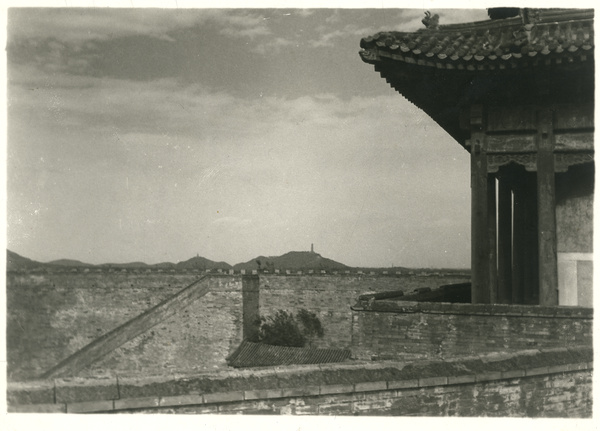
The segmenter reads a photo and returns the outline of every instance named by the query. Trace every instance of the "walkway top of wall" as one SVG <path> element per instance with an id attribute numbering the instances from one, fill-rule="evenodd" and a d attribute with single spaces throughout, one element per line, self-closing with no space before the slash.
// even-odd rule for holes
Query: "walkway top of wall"
<path id="1" fill-rule="evenodd" d="M 473 104 L 502 105 L 581 102 L 593 102 L 594 70 L 594 9 L 522 9 L 516 17 L 453 25 L 437 25 L 437 17 L 427 15 L 423 21 L 426 27 L 415 32 L 382 32 L 362 39 L 360 55 L 363 61 L 372 65 L 391 86 L 429 115 L 462 145 L 467 135 L 460 127 L 461 109 Z"/>

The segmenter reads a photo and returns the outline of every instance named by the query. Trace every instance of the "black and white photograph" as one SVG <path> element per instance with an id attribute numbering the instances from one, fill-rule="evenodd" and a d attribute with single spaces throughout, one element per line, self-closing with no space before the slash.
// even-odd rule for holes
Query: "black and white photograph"
<path id="1" fill-rule="evenodd" d="M 6 175 L 5 394 L 9 421 L 75 414 L 213 418 L 239 415 L 348 419 L 354 417 L 397 418 L 467 418 L 576 419 L 568 422 L 548 421 L 546 429 L 592 429 L 593 409 L 595 35 L 593 6 L 444 3 L 330 5 L 277 4 L 209 5 L 173 1 L 162 4 L 81 2 L 11 5 L 5 9 L 6 49 Z"/>

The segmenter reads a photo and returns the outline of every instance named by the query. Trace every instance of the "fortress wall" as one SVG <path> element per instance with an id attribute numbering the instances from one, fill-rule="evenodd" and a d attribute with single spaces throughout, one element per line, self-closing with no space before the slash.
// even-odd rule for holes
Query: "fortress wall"
<path id="1" fill-rule="evenodd" d="M 242 312 L 242 276 L 213 276 L 206 280 L 210 286 L 207 294 L 191 303 L 185 308 L 123 345 L 92 365 L 88 370 L 78 373 L 79 376 L 118 375 L 132 376 L 137 375 L 167 375 L 172 373 L 209 371 L 227 368 L 226 359 L 241 343 L 243 331 Z"/>
<path id="2" fill-rule="evenodd" d="M 356 309 L 352 323 L 353 343 L 351 349 L 356 358 L 368 360 L 435 358 L 453 357 L 468 354 L 475 354 L 580 345 L 592 346 L 593 309 L 571 307 L 548 307 L 521 305 L 498 305 L 431 303 L 423 303 L 395 301 L 377 301 L 371 305 L 364 303 Z"/>
<path id="3" fill-rule="evenodd" d="M 213 279 L 238 280 L 233 285 L 221 284 L 185 310 L 125 344 L 79 375 L 157 373 L 195 369 L 205 370 L 225 367 L 225 359 L 241 342 L 243 330 L 243 316 L 256 315 L 255 305 L 261 315 L 269 315 L 280 309 L 296 312 L 302 307 L 319 315 L 325 331 L 325 338 L 315 340 L 313 347 L 349 348 L 352 340 L 352 307 L 362 293 L 396 290 L 411 291 L 420 287 L 436 287 L 465 280 L 455 276 L 429 276 L 403 275 L 399 276 L 349 275 L 306 275 L 260 275 L 257 301 L 255 287 L 245 293 L 255 304 L 242 309 L 241 275 L 212 275 Z M 66 272 L 41 274 L 7 273 L 7 352 L 9 381 L 36 378 L 100 336 L 112 330 L 176 293 L 200 277 L 201 273 Z M 247 324 L 246 333 L 252 329 Z"/>
<path id="4" fill-rule="evenodd" d="M 322 348 L 350 348 L 352 341 L 352 311 L 350 307 L 356 304 L 359 295 L 370 292 L 400 291 L 411 292 L 418 288 L 429 287 L 434 289 L 442 285 L 468 281 L 463 277 L 430 275 L 432 276 L 403 275 L 377 276 L 369 275 L 346 274 L 342 275 L 260 275 L 259 312 L 262 316 L 272 315 L 279 309 L 294 313 L 303 308 L 315 313 L 319 318 L 325 331 L 324 338 L 314 340 L 312 346 Z"/>
<path id="5" fill-rule="evenodd" d="M 9 381 L 35 378 L 92 341 L 168 298 L 197 279 L 199 274 L 77 273 L 39 274 L 20 274 L 8 273 L 7 278 L 7 349 Z M 210 292 L 181 313 L 172 317 L 122 346 L 82 374 L 141 373 L 158 373 L 180 369 L 212 369 L 225 366 L 225 358 L 241 341 L 241 277 L 214 277 Z"/>

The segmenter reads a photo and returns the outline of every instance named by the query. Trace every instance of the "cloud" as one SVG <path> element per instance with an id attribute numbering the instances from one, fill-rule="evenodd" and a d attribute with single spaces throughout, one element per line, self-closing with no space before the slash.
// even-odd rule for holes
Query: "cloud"
<path id="1" fill-rule="evenodd" d="M 252 225 L 252 219 L 246 219 L 238 217 L 229 216 L 225 217 L 222 217 L 215 220 L 211 224 L 227 228 L 242 228 Z"/>
<path id="2" fill-rule="evenodd" d="M 9 85 L 9 220 L 23 220 L 19 225 L 11 224 L 9 237 L 33 243 L 78 243 L 64 232 L 77 232 L 88 244 L 114 237 L 120 247 L 139 259 L 138 250 L 161 246 L 153 239 L 172 237 L 173 247 L 197 247 L 198 243 L 207 244 L 215 254 L 206 252 L 206 257 L 237 261 L 248 258 L 231 254 L 231 244 L 263 244 L 267 253 L 292 246 L 313 236 L 338 246 L 341 254 L 359 242 L 404 242 L 400 235 L 385 233 L 401 220 L 423 220 L 422 214 L 433 214 L 444 196 L 456 197 L 456 184 L 468 184 L 451 156 L 460 149 L 421 112 L 393 92 L 382 96 L 341 98 L 333 94 L 316 94 L 299 97 L 266 97 L 249 99 L 195 84 L 186 84 L 174 79 L 142 81 L 76 76 L 58 70 L 51 75 L 31 65 L 11 65 Z M 26 200 L 31 197 L 45 210 L 33 216 Z M 130 232 L 116 231 L 122 218 L 125 225 L 144 227 Z M 33 225 L 36 229 L 27 239 L 23 236 Z M 255 248 L 247 246 L 250 256 L 258 254 Z M 429 199 L 410 200 L 416 193 Z M 65 237 L 47 233 L 60 231 Z M 57 41 L 56 50 L 66 43 Z M 353 243 L 343 242 L 351 236 Z"/>
<path id="3" fill-rule="evenodd" d="M 233 12 L 211 11 L 211 19 L 215 21 L 222 26 L 220 32 L 225 35 L 243 38 L 248 38 L 252 39 L 258 36 L 263 36 L 271 34 L 271 32 L 267 25 L 267 20 L 263 15 L 252 12 L 238 11 Z"/>
<path id="4" fill-rule="evenodd" d="M 260 43 L 250 50 L 262 55 L 272 54 L 276 54 L 280 52 L 284 47 L 298 46 L 297 42 L 284 38 L 280 37 L 276 37 L 267 41 L 268 42 Z"/>
<path id="5" fill-rule="evenodd" d="M 174 30 L 180 28 L 190 27 L 202 20 L 202 15 L 197 12 L 173 10 L 167 13 L 158 9 L 123 9 L 91 8 L 73 9 L 61 8 L 31 9 L 13 8 L 9 11 L 8 22 L 10 38 L 21 39 L 36 39 L 53 38 L 64 43 L 78 44 L 90 40 L 105 40 L 117 37 L 136 35 L 143 35 L 171 41 L 173 40 L 169 33 Z"/>
<path id="6" fill-rule="evenodd" d="M 175 31 L 210 23 L 217 24 L 222 34 L 238 37 L 252 37 L 271 34 L 261 14 L 245 10 L 209 9 L 154 9 L 148 8 L 126 9 L 94 8 L 10 8 L 8 18 L 8 29 L 9 39 L 21 40 L 26 39 L 40 40 L 51 38 L 66 44 L 77 46 L 88 41 L 101 41 L 128 36 L 146 36 L 171 42 L 175 40 Z"/>

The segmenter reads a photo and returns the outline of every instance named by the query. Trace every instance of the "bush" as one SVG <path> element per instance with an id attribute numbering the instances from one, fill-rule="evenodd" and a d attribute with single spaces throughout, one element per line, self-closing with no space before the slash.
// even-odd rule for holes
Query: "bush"
<path id="1" fill-rule="evenodd" d="M 312 338 L 317 336 L 322 339 L 324 332 L 321 323 L 315 313 L 310 312 L 305 309 L 300 309 L 298 313 L 297 319 L 301 326 L 301 331 L 306 338 Z"/>
<path id="2" fill-rule="evenodd" d="M 324 333 L 321 323 L 316 314 L 309 312 L 302 308 L 298 313 L 298 317 L 295 319 L 293 314 L 283 310 L 279 310 L 272 316 L 260 318 L 260 327 L 257 335 L 257 339 L 249 340 L 271 345 L 295 347 L 304 347 L 307 341 L 316 336 L 323 337 Z"/>

